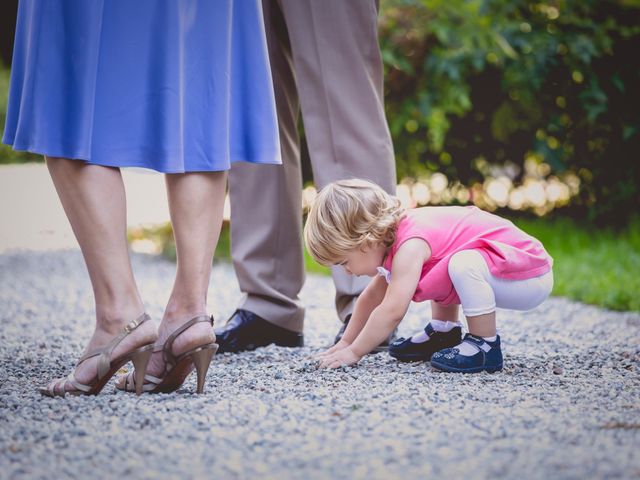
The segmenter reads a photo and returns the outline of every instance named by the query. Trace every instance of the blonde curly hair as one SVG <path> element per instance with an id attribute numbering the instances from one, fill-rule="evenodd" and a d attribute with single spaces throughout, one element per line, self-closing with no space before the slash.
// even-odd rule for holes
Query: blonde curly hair
<path id="1" fill-rule="evenodd" d="M 352 179 L 333 182 L 324 187 L 318 194 L 310 210 L 304 230 L 305 243 L 310 254 L 318 263 L 329 266 L 338 263 L 351 251 L 380 243 L 390 247 L 395 239 L 397 225 L 404 211 L 398 198 L 388 194 L 380 186 L 365 180 Z"/>

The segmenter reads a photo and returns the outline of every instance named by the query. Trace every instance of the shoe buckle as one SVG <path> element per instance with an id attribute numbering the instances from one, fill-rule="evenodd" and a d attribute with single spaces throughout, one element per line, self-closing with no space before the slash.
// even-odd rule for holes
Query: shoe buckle
<path id="1" fill-rule="evenodd" d="M 124 331 L 127 333 L 131 333 L 138 325 L 137 321 L 135 320 L 132 321 L 124 327 Z"/>

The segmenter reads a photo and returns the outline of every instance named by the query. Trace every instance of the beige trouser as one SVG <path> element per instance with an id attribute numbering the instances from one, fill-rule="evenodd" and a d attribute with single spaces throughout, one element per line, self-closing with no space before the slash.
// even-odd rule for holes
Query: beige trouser
<path id="1" fill-rule="evenodd" d="M 374 181 L 390 192 L 394 192 L 396 182 L 393 149 L 383 107 L 383 71 L 377 37 L 377 0 L 263 0 L 265 22 L 276 100 L 283 162 L 282 166 L 237 163 L 232 167 L 230 177 L 232 257 L 241 290 L 246 294 L 240 308 L 251 311 L 279 326 L 299 332 L 303 329 L 304 309 L 298 296 L 304 282 L 301 201 L 302 184 L 298 122 L 301 107 L 315 183 L 318 189 L 334 180 L 346 178 L 364 178 Z M 368 283 L 368 278 L 350 277 L 339 267 L 333 270 L 338 317 L 343 321 L 352 311 L 354 301 Z"/>

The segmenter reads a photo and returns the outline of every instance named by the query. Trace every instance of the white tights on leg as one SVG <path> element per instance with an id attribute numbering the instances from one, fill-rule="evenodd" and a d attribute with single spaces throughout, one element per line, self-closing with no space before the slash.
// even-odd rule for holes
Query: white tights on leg
<path id="1" fill-rule="evenodd" d="M 511 280 L 495 277 L 490 273 L 483 256 L 477 250 L 463 250 L 453 255 L 449 261 L 448 270 L 452 282 L 460 299 L 464 316 L 477 316 L 493 312 L 497 308 L 517 310 L 530 310 L 541 304 L 549 295 L 553 287 L 553 275 L 551 271 L 540 276 L 523 280 Z"/>
<path id="2" fill-rule="evenodd" d="M 530 310 L 541 304 L 549 295 L 553 287 L 553 275 L 552 271 L 537 277 L 523 280 L 511 280 L 495 277 L 490 273 L 484 257 L 477 250 L 464 250 L 452 255 L 448 265 L 448 271 L 461 303 L 464 315 L 470 317 L 492 313 L 497 308 L 517 310 Z M 466 344 L 461 344 L 460 353 L 464 355 L 469 354 L 473 355 L 477 352 L 473 347 L 469 346 L 470 351 L 465 351 Z"/>

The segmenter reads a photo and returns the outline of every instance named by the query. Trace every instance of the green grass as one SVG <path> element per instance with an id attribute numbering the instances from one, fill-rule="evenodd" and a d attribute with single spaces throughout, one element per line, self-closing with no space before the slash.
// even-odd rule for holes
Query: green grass
<path id="1" fill-rule="evenodd" d="M 42 156 L 37 155 L 26 152 L 22 152 L 14 151 L 11 146 L 0 143 L 0 164 L 26 163 L 29 162 L 42 162 L 43 160 Z M 10 70 L 0 62 L 0 125 L 4 129 L 8 98 L 8 92 L 10 80 Z M 2 134 L 2 130 L 0 130 L 0 137 Z"/>
<path id="2" fill-rule="evenodd" d="M 636 217 L 624 230 L 598 229 L 588 226 L 582 226 L 569 219 L 548 220 L 544 219 L 514 221 L 518 226 L 541 241 L 554 259 L 554 276 L 555 280 L 553 294 L 615 310 L 627 310 L 640 311 L 640 218 Z"/>
<path id="3" fill-rule="evenodd" d="M 627 310 L 640 311 L 640 216 L 623 231 L 616 231 L 609 229 L 602 230 L 580 225 L 569 219 L 546 219 L 524 220 L 520 219 L 513 221 L 522 229 L 539 239 L 554 258 L 554 271 L 555 281 L 553 294 L 614 310 Z M 170 225 L 148 230 L 138 230 L 130 232 L 130 238 L 148 238 L 161 246 L 162 254 L 169 259 L 175 260 L 175 252 Z M 230 238 L 228 226 L 224 226 L 216 252 L 216 259 L 230 260 Z M 307 272 L 326 275 L 330 275 L 330 270 L 316 263 L 305 250 L 305 263 Z"/>

